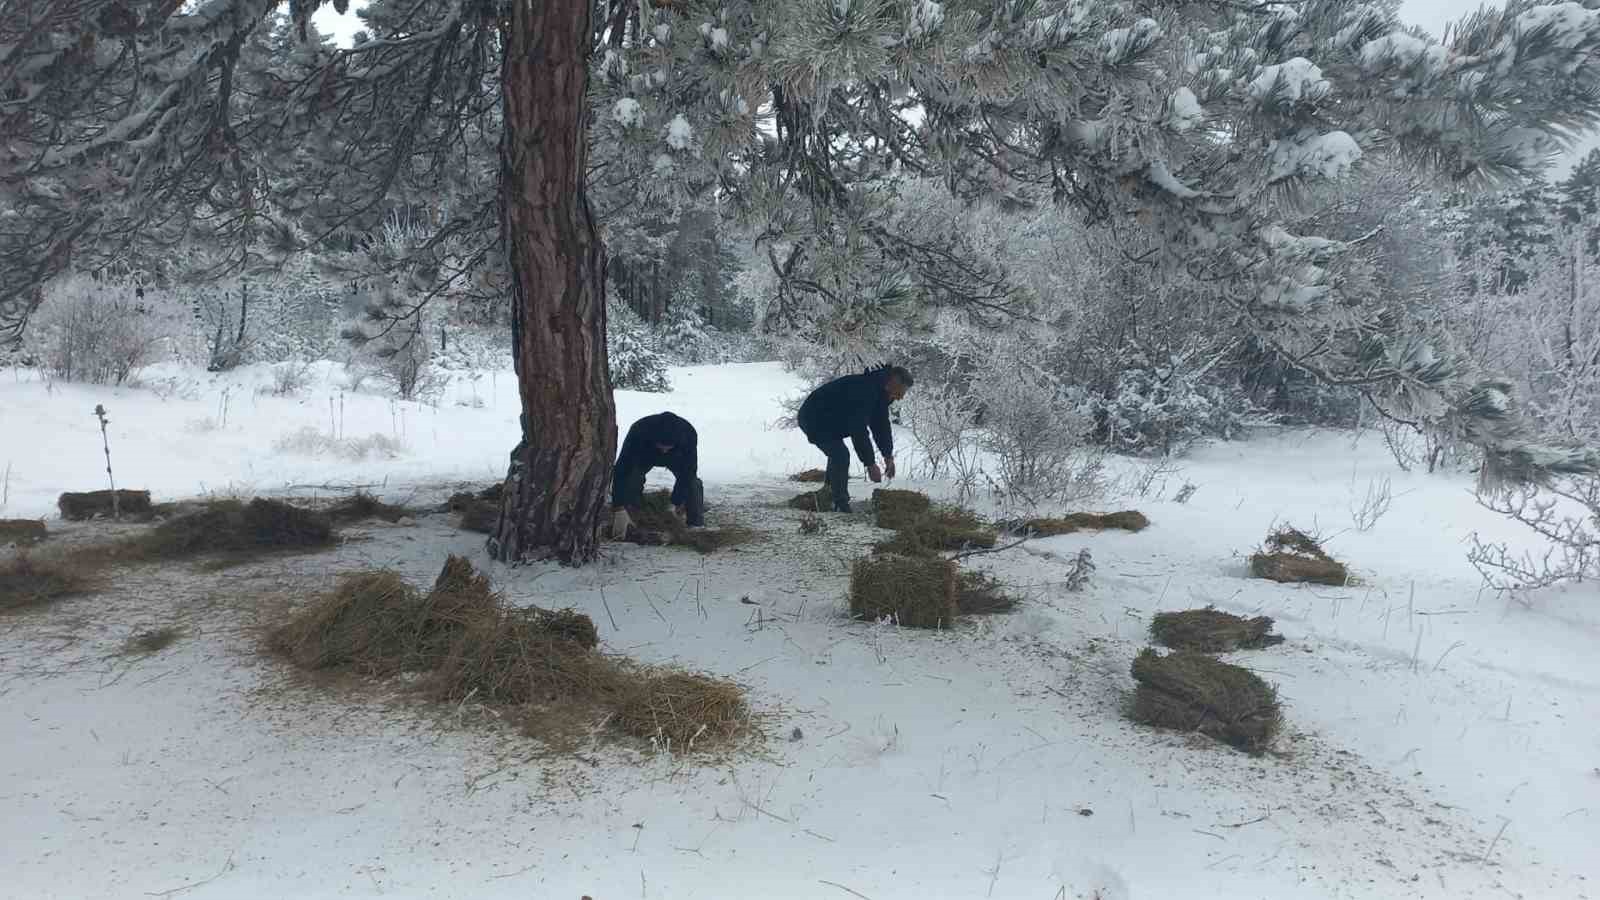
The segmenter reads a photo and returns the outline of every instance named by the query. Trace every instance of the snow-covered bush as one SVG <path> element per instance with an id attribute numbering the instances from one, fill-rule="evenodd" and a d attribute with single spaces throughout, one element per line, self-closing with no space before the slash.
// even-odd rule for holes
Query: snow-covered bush
<path id="1" fill-rule="evenodd" d="M 668 392 L 671 388 L 667 373 L 667 360 L 653 345 L 649 331 L 642 321 L 623 304 L 609 302 L 607 313 L 608 318 L 606 339 L 609 366 L 612 384 L 615 389 L 651 392 Z"/>
<path id="2" fill-rule="evenodd" d="M 1174 361 L 1168 365 L 1132 369 L 1119 373 L 1115 394 L 1093 402 L 1097 437 L 1103 446 L 1121 452 L 1169 455 L 1180 454 L 1196 441 L 1208 436 L 1231 437 L 1243 419 L 1238 402 L 1230 403 L 1223 390 L 1204 381 L 1205 372 L 1185 371 Z"/>
<path id="3" fill-rule="evenodd" d="M 1479 489 L 1478 503 L 1529 528 L 1548 543 L 1543 553 L 1513 552 L 1505 542 L 1485 542 L 1474 533 L 1468 557 L 1490 587 L 1509 592 L 1541 588 L 1565 582 L 1580 582 L 1600 578 L 1600 479 L 1593 477 L 1563 477 L 1544 487 L 1516 486 L 1498 489 Z"/>
<path id="4" fill-rule="evenodd" d="M 47 288 L 45 299 L 30 325 L 29 340 L 46 372 L 61 380 L 105 384 L 123 384 L 140 369 L 169 352 L 181 328 L 175 310 L 154 291 L 148 295 L 136 285 L 100 281 L 80 274 L 63 278 Z"/>
<path id="5" fill-rule="evenodd" d="M 989 476 L 996 498 L 1011 505 L 1037 505 L 1044 502 L 1088 496 L 1100 488 L 1101 460 L 1086 444 L 1094 423 L 1079 393 L 1062 384 L 1056 377 L 1030 362 L 1020 344 L 997 346 L 970 381 L 969 397 L 978 415 L 979 447 L 993 456 L 994 470 Z"/>

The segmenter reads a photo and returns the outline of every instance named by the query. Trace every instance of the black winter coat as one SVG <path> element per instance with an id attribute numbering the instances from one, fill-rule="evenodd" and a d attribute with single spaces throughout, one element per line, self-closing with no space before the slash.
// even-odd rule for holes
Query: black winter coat
<path id="1" fill-rule="evenodd" d="M 849 437 L 863 466 L 874 465 L 872 446 L 868 439 L 869 430 L 884 458 L 893 458 L 893 440 L 889 414 L 890 400 L 887 391 L 888 372 L 877 370 L 837 378 L 818 387 L 804 401 L 797 415 L 797 423 L 814 445 Z"/>
<path id="2" fill-rule="evenodd" d="M 697 477 L 697 432 L 688 421 L 668 411 L 639 419 L 629 429 L 620 449 L 613 476 L 613 505 L 620 506 L 638 502 L 638 498 L 624 497 L 625 487 L 633 473 L 664 466 L 677 478 L 672 496 L 674 505 L 684 505 L 688 489 Z M 660 453 L 657 444 L 671 444 L 672 450 L 667 453 Z"/>

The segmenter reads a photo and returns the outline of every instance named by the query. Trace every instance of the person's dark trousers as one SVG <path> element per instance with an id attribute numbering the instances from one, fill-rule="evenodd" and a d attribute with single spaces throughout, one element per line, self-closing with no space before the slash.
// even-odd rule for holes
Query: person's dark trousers
<path id="1" fill-rule="evenodd" d="M 673 506 L 684 506 L 687 525 L 691 527 L 704 527 L 704 492 L 703 483 L 698 477 L 691 480 L 680 478 L 675 482 L 672 497 Z"/>
<path id="2" fill-rule="evenodd" d="M 849 452 L 842 437 L 831 440 L 813 441 L 811 442 L 825 453 L 828 461 L 826 470 L 825 481 L 830 490 L 834 511 L 847 513 L 851 511 L 848 487 L 848 476 L 850 460 Z"/>

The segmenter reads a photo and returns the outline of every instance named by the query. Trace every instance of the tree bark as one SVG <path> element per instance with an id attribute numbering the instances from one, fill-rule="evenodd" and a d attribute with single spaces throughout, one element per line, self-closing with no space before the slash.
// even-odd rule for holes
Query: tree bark
<path id="1" fill-rule="evenodd" d="M 616 418 L 605 345 L 604 252 L 585 193 L 587 57 L 591 39 L 591 0 L 512 0 L 504 28 L 503 98 L 504 136 L 501 151 L 501 210 L 503 235 L 512 273 L 514 355 L 522 407 L 522 438 L 511 455 L 498 526 L 487 547 L 492 558 L 511 563 L 554 557 L 577 566 L 597 555 L 616 444 Z"/>

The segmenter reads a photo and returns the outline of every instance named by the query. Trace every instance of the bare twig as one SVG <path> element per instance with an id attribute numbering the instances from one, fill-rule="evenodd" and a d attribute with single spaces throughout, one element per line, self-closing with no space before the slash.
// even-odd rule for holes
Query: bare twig
<path id="1" fill-rule="evenodd" d="M 829 881 L 819 879 L 819 883 L 837 888 L 863 900 L 870 900 L 872 899 L 861 893 L 844 885 Z"/>
<path id="2" fill-rule="evenodd" d="M 233 868 L 233 854 L 231 850 L 223 865 L 216 874 L 210 877 L 175 888 L 163 891 L 146 892 L 146 896 L 161 897 L 171 897 L 208 884 L 217 880 Z"/>

